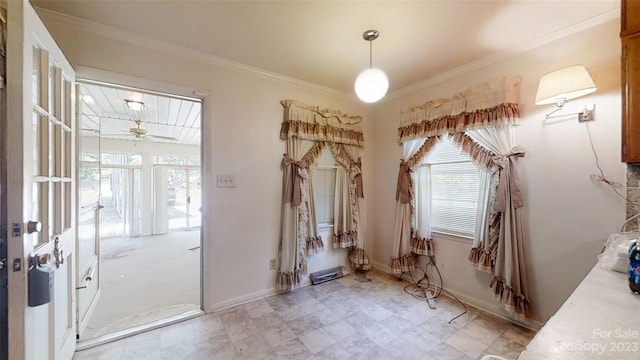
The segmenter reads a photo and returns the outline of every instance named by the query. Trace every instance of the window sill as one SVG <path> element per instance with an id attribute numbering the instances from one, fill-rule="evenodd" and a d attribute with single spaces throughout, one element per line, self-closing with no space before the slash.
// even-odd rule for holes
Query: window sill
<path id="1" fill-rule="evenodd" d="M 445 233 L 433 231 L 432 233 L 432 237 L 437 240 L 457 241 L 458 242 L 466 244 L 471 244 L 473 240 L 473 238 L 460 235 L 456 235 L 448 233 Z"/>

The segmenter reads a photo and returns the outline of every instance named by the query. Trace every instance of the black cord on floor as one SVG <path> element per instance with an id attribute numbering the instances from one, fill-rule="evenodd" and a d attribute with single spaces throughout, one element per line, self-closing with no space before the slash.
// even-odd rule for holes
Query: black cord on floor
<path id="1" fill-rule="evenodd" d="M 428 260 L 424 270 L 418 267 L 414 268 L 418 270 L 423 274 L 420 279 L 416 280 L 412 271 L 407 272 L 411 279 L 411 283 L 404 287 L 404 291 L 409 294 L 418 299 L 431 300 L 435 299 L 442 295 L 443 292 L 453 298 L 461 305 L 464 310 L 462 313 L 454 317 L 447 322 L 450 324 L 460 317 L 468 313 L 468 309 L 464 303 L 453 294 L 443 288 L 443 280 L 440 272 L 432 256 L 427 256 Z M 432 283 L 431 276 L 435 277 L 436 273 L 437 275 L 438 283 Z M 428 294 L 429 291 L 433 291 L 433 295 Z M 430 272 L 429 269 L 433 269 Z"/>

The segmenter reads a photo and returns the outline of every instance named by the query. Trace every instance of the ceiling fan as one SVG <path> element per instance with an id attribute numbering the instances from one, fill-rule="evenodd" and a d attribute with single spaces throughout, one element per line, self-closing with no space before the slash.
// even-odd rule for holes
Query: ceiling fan
<path id="1" fill-rule="evenodd" d="M 141 126 L 142 122 L 141 120 L 135 120 L 134 122 L 136 123 L 136 127 L 129 128 L 128 132 L 129 134 L 134 136 L 139 139 L 144 138 L 152 138 L 165 140 L 176 141 L 178 140 L 174 137 L 165 136 L 159 135 L 147 134 L 147 130 L 142 128 Z"/>

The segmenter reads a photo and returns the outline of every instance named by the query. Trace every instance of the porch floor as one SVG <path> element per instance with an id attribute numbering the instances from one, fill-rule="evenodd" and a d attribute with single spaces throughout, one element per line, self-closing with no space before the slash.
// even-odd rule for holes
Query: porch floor
<path id="1" fill-rule="evenodd" d="M 101 296 L 85 330 L 81 335 L 81 340 L 85 340 L 177 315 L 200 308 L 200 230 L 193 230 L 150 236 L 105 238 L 101 240 L 101 267 L 100 278 Z"/>

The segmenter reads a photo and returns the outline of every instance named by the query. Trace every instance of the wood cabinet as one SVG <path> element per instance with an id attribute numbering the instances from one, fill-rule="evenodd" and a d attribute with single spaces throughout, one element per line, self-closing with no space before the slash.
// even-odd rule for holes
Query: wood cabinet
<path id="1" fill-rule="evenodd" d="M 622 99 L 622 161 L 629 163 L 640 163 L 640 0 L 622 0 L 621 5 L 621 38 L 622 48 L 621 71 L 622 77 L 621 81 L 622 85 L 621 93 Z"/>

